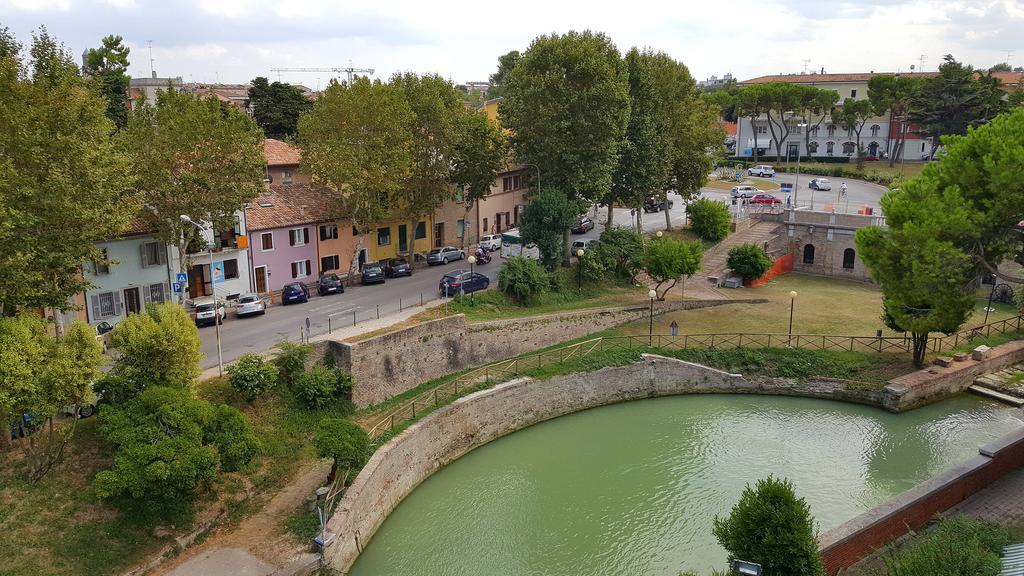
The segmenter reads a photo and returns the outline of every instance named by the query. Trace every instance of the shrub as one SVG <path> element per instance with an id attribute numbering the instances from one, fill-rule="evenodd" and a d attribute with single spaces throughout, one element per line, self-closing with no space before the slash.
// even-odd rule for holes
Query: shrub
<path id="1" fill-rule="evenodd" d="M 242 414 L 235 408 L 225 405 L 216 406 L 216 412 L 207 437 L 217 448 L 219 455 L 222 470 L 230 472 L 238 470 L 249 464 L 257 454 L 259 447 L 259 442 L 254 432 Z"/>
<path id="2" fill-rule="evenodd" d="M 93 385 L 93 389 L 100 403 L 115 405 L 121 404 L 137 396 L 142 390 L 144 386 L 142 383 L 131 380 L 127 377 L 114 372 L 109 372 L 98 379 Z"/>
<path id="3" fill-rule="evenodd" d="M 551 189 L 542 189 L 521 213 L 519 226 L 523 243 L 535 243 L 538 247 L 544 266 L 553 271 L 562 262 L 565 234 L 576 222 L 580 208 L 578 204 L 570 199 L 568 195 L 560 191 Z"/>
<path id="4" fill-rule="evenodd" d="M 605 267 L 596 250 L 597 245 L 595 243 L 594 247 L 584 253 L 583 257 L 579 258 L 577 263 L 577 267 L 582 268 L 582 277 L 586 280 L 592 282 L 596 282 L 604 279 L 609 271 Z"/>
<path id="5" fill-rule="evenodd" d="M 287 341 L 281 341 L 276 346 L 278 353 L 273 362 L 278 371 L 278 380 L 282 385 L 290 387 L 294 384 L 298 376 L 304 372 L 307 360 L 312 351 L 312 345 L 297 344 Z"/>
<path id="6" fill-rule="evenodd" d="M 730 560 L 741 559 L 762 564 L 765 576 L 818 576 L 824 573 L 815 533 L 814 523 L 805 500 L 796 496 L 791 483 L 787 480 L 770 477 L 757 481 L 755 488 L 747 487 L 727 518 L 715 518 L 713 532 L 719 542 L 728 553 Z"/>
<path id="7" fill-rule="evenodd" d="M 651 278 L 657 282 L 655 288 L 659 300 L 663 300 L 666 293 L 670 290 L 684 277 L 690 277 L 700 269 L 703 253 L 703 248 L 700 242 L 679 240 L 671 237 L 666 237 L 651 241 L 647 247 L 643 259 L 643 268 Z"/>
<path id="8" fill-rule="evenodd" d="M 125 396 L 132 397 L 145 387 L 152 386 L 186 387 L 191 385 L 200 372 L 199 363 L 202 357 L 200 340 L 193 319 L 178 305 L 173 302 L 146 306 L 145 313 L 129 315 L 115 327 L 110 336 L 110 347 L 118 351 L 112 372 L 124 378 L 131 385 L 121 390 Z"/>
<path id="9" fill-rule="evenodd" d="M 1001 572 L 1000 554 L 1004 546 L 1014 541 L 1007 529 L 991 522 L 960 516 L 942 520 L 931 533 L 884 558 L 888 574 L 903 576 L 928 576 L 997 575 Z"/>
<path id="10" fill-rule="evenodd" d="M 745 281 L 756 280 L 765 274 L 772 266 L 772 262 L 762 247 L 752 244 L 741 244 L 730 249 L 727 259 L 727 266 Z"/>
<path id="11" fill-rule="evenodd" d="M 357 470 L 363 466 L 371 453 L 369 437 L 365 431 L 357 425 L 349 420 L 336 418 L 325 418 L 320 423 L 314 437 L 313 443 L 320 458 L 333 458 L 332 478 L 339 469 Z"/>
<path id="12" fill-rule="evenodd" d="M 701 238 L 709 241 L 716 242 L 723 240 L 729 234 L 731 227 L 731 216 L 727 207 L 724 203 L 705 198 L 701 198 L 689 205 L 688 212 L 692 230 Z"/>
<path id="13" fill-rule="evenodd" d="M 499 290 L 515 301 L 522 305 L 527 305 L 548 288 L 549 284 L 549 279 L 545 270 L 534 260 L 516 256 L 508 259 L 505 265 L 499 272 L 498 281 Z"/>
<path id="14" fill-rule="evenodd" d="M 350 400 L 352 391 L 352 380 L 351 375 L 343 371 L 322 366 L 317 366 L 300 375 L 293 386 L 295 396 L 309 408 L 322 409 L 328 406 L 335 400 Z"/>
<path id="15" fill-rule="evenodd" d="M 612 272 L 619 278 L 632 280 L 640 269 L 644 252 L 642 236 L 632 228 L 616 227 L 603 231 L 596 246 L 591 250 L 596 260 L 604 269 Z"/>
<path id="16" fill-rule="evenodd" d="M 232 387 L 238 392 L 244 395 L 250 402 L 274 386 L 278 378 L 278 369 L 272 364 L 265 362 L 261 356 L 253 353 L 248 353 L 240 357 L 236 364 L 228 368 L 229 380 Z"/>

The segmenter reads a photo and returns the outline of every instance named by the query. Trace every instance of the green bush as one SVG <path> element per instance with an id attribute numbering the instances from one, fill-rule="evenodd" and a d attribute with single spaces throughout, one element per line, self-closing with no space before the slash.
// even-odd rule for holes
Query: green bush
<path id="1" fill-rule="evenodd" d="M 191 317 L 178 304 L 164 303 L 146 306 L 145 313 L 131 314 L 117 325 L 111 333 L 109 346 L 117 351 L 112 372 L 124 378 L 125 387 L 120 390 L 124 399 L 132 397 L 148 386 L 190 387 L 200 372 L 201 345 L 197 330 Z"/>
<path id="2" fill-rule="evenodd" d="M 141 392 L 144 387 L 143 383 L 131 380 L 127 377 L 112 371 L 105 374 L 93 383 L 93 389 L 100 403 L 105 404 L 118 405 L 134 398 Z"/>
<path id="3" fill-rule="evenodd" d="M 498 286 L 500 291 L 521 305 L 527 305 L 549 288 L 549 277 L 546 271 L 534 260 L 516 256 L 508 259 L 504 267 L 500 270 L 498 278 Z"/>
<path id="4" fill-rule="evenodd" d="M 281 341 L 275 346 L 278 352 L 273 362 L 278 371 L 278 382 L 284 386 L 290 387 L 294 384 L 298 376 L 304 372 L 307 360 L 312 351 L 312 346 L 307 344 L 297 344 L 287 341 Z"/>
<path id="5" fill-rule="evenodd" d="M 232 387 L 251 401 L 255 399 L 274 386 L 278 378 L 278 368 L 272 364 L 265 362 L 263 358 L 257 354 L 250 353 L 242 355 L 235 364 L 228 368 L 229 380 Z"/>
<path id="6" fill-rule="evenodd" d="M 730 249 L 727 259 L 727 266 L 745 281 L 756 280 L 765 274 L 772 266 L 772 262 L 762 247 L 752 244 L 741 244 Z"/>
<path id="7" fill-rule="evenodd" d="M 593 244 L 591 249 L 585 252 L 583 257 L 579 258 L 576 264 L 577 268 L 582 268 L 582 276 L 584 280 L 591 282 L 597 282 L 605 279 L 608 272 L 598 255 L 597 248 L 598 244 Z M 579 270 L 575 270 L 574 273 L 579 274 Z"/>
<path id="8" fill-rule="evenodd" d="M 323 409 L 338 400 L 347 400 L 351 399 L 352 385 L 351 375 L 343 371 L 322 366 L 316 366 L 297 377 L 293 386 L 293 391 L 296 397 L 308 407 L 316 409 Z"/>
<path id="9" fill-rule="evenodd" d="M 643 237 L 632 228 L 616 227 L 607 229 L 602 233 L 596 246 L 591 249 L 591 253 L 602 268 L 613 273 L 619 278 L 632 280 L 641 267 L 644 253 L 644 246 Z"/>
<path id="10" fill-rule="evenodd" d="M 1000 554 L 1003 548 L 1014 540 L 1005 528 L 991 522 L 960 516 L 941 520 L 933 531 L 907 546 L 884 557 L 887 570 L 873 572 L 877 576 L 995 576 L 1001 573 Z"/>
<path id="11" fill-rule="evenodd" d="M 755 488 L 747 487 L 727 518 L 715 518 L 713 532 L 719 542 L 728 553 L 729 560 L 740 559 L 761 564 L 764 576 L 819 576 L 824 574 L 814 523 L 805 500 L 796 496 L 792 484 L 787 480 L 770 477 L 757 481 Z"/>
<path id="12" fill-rule="evenodd" d="M 701 198 L 689 205 L 688 213 L 692 230 L 702 239 L 713 242 L 718 242 L 724 239 L 729 233 L 731 229 L 731 216 L 727 207 L 724 203 L 705 198 Z"/>
<path id="13" fill-rule="evenodd" d="M 332 476 L 339 470 L 343 469 L 354 471 L 360 469 L 369 457 L 371 453 L 369 437 L 363 429 L 349 420 L 337 418 L 325 418 L 320 423 L 314 437 L 313 443 L 320 458 L 329 458 L 333 459 Z"/>
<path id="14" fill-rule="evenodd" d="M 235 408 L 225 405 L 216 406 L 216 413 L 207 435 L 209 440 L 216 446 L 220 457 L 221 469 L 228 472 L 240 470 L 251 462 L 259 450 L 259 442 L 254 432 L 242 414 Z"/>

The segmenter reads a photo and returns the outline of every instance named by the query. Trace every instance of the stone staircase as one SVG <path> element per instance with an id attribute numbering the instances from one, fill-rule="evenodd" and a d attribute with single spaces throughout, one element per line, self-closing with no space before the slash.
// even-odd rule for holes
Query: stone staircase
<path id="1" fill-rule="evenodd" d="M 1019 406 L 1024 405 L 1024 364 L 1017 364 L 998 371 L 980 376 L 975 379 L 973 385 L 969 389 L 973 392 L 982 394 L 1012 405 Z"/>

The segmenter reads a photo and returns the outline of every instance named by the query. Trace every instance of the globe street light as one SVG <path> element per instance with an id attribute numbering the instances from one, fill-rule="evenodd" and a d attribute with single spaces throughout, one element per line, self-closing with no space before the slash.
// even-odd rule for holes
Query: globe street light
<path id="1" fill-rule="evenodd" d="M 475 256 L 472 255 L 467 258 L 467 260 L 470 265 L 470 280 L 472 281 L 474 280 L 473 275 L 473 267 L 477 260 Z M 471 301 L 475 303 L 475 297 L 471 291 Z"/>
<path id="2" fill-rule="evenodd" d="M 223 364 L 220 327 L 221 320 L 219 303 L 216 294 L 216 288 L 214 274 L 214 264 L 213 246 L 211 242 L 208 246 L 210 261 L 211 292 L 213 292 L 214 306 L 214 323 L 217 343 L 219 376 L 223 377 Z M 189 224 L 195 227 L 200 231 L 206 231 L 205 227 L 191 219 L 188 215 L 183 214 L 178 217 L 184 223 Z"/>
<path id="3" fill-rule="evenodd" d="M 650 289 L 648 293 L 650 300 L 649 327 L 649 347 L 653 345 L 653 319 L 654 303 L 657 293 L 655 289 Z"/>
<path id="4" fill-rule="evenodd" d="M 661 238 L 663 235 L 663 231 L 660 230 L 656 232 L 656 236 L 657 238 Z"/>
<path id="5" fill-rule="evenodd" d="M 581 248 L 576 251 L 577 260 L 578 276 L 578 292 L 581 292 L 582 276 L 582 258 L 584 254 L 584 250 Z"/>
<path id="6" fill-rule="evenodd" d="M 793 318 L 794 314 L 795 300 L 798 295 L 796 291 L 791 291 L 789 295 L 791 299 L 791 308 L 790 313 L 788 334 L 787 347 L 791 346 L 791 341 L 793 329 Z"/>

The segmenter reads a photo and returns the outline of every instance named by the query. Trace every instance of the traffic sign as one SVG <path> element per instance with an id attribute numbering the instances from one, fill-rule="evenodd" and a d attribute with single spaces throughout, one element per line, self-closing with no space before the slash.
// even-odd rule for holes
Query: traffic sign
<path id="1" fill-rule="evenodd" d="M 179 282 L 176 282 L 172 283 L 172 289 L 174 293 L 181 293 L 182 291 L 183 283 Z"/>
<path id="2" fill-rule="evenodd" d="M 179 284 L 183 285 L 187 283 L 187 275 L 184 273 L 177 273 L 176 276 L 175 282 Z"/>
<path id="3" fill-rule="evenodd" d="M 793 184 L 791 183 L 780 183 L 780 188 L 782 193 L 791 193 L 793 188 Z"/>

